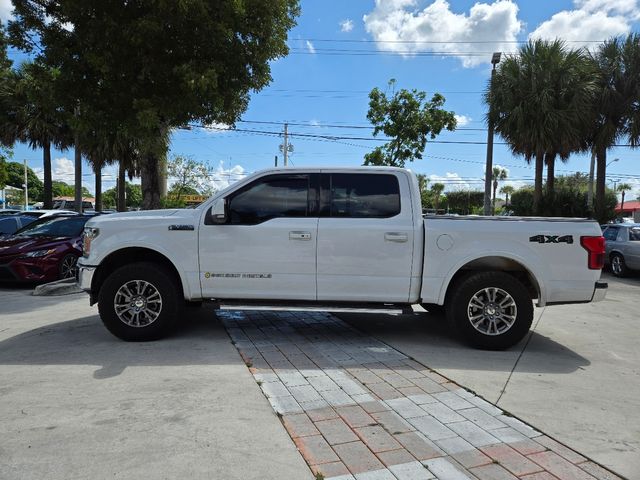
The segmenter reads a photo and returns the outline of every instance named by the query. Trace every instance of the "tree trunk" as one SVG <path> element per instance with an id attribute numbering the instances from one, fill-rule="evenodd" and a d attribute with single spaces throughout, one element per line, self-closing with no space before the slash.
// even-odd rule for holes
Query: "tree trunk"
<path id="1" fill-rule="evenodd" d="M 596 187 L 595 208 L 594 208 L 596 220 L 600 223 L 606 223 L 607 220 L 605 212 L 605 192 L 606 170 L 606 148 L 598 147 L 596 154 Z"/>
<path id="2" fill-rule="evenodd" d="M 534 215 L 541 216 L 542 184 L 544 161 L 544 154 L 540 152 L 536 154 L 535 163 L 535 181 L 534 190 L 533 207 L 533 211 Z"/>
<path id="3" fill-rule="evenodd" d="M 43 200 L 43 209 L 53 209 L 52 188 L 52 174 L 50 142 L 46 141 L 43 146 L 43 173 L 44 177 Z"/>
<path id="4" fill-rule="evenodd" d="M 96 212 L 102 211 L 102 172 L 101 163 L 95 166 L 95 201 L 94 208 Z"/>
<path id="5" fill-rule="evenodd" d="M 78 143 L 78 137 L 76 136 L 74 157 L 75 163 L 75 181 L 74 179 L 75 187 L 75 197 L 76 210 L 78 213 L 82 213 L 82 157 L 80 149 Z"/>
<path id="6" fill-rule="evenodd" d="M 624 211 L 623 213 L 624 208 L 625 194 L 625 190 L 622 190 L 621 205 L 620 212 L 622 217 L 624 217 Z"/>
<path id="7" fill-rule="evenodd" d="M 118 212 L 126 212 L 126 200 L 125 196 L 126 186 L 126 178 L 125 180 L 126 172 L 124 163 L 120 160 L 119 164 L 117 186 L 118 184 L 117 192 L 117 196 L 116 207 Z"/>
<path id="8" fill-rule="evenodd" d="M 547 194 L 551 202 L 554 195 L 555 179 L 555 154 L 547 153 L 545 157 L 545 162 L 547 166 L 547 179 L 546 188 Z"/>
<path id="9" fill-rule="evenodd" d="M 492 207 L 492 215 L 495 215 L 495 209 L 496 197 L 496 193 L 498 185 L 498 181 L 494 179 L 493 184 L 493 188 Z"/>
<path id="10" fill-rule="evenodd" d="M 157 156 L 151 152 L 143 156 L 141 164 L 141 178 L 142 202 L 142 210 L 149 210 L 161 208 L 161 189 L 160 182 L 161 178 L 158 167 L 159 165 L 159 160 Z"/>

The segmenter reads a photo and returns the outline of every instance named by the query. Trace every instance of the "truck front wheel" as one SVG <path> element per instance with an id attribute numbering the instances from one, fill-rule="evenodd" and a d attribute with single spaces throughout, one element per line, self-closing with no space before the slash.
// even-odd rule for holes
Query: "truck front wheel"
<path id="1" fill-rule="evenodd" d="M 516 278 L 504 272 L 481 272 L 472 274 L 464 278 L 455 286 L 455 290 L 447 305 L 447 314 L 449 318 L 466 341 L 476 348 L 499 350 L 508 348 L 520 341 L 529 331 L 533 318 L 533 304 L 526 287 Z"/>
<path id="2" fill-rule="evenodd" d="M 180 290 L 171 274 L 160 266 L 146 261 L 123 266 L 117 269 L 106 278 L 100 290 L 98 307 L 101 319 L 108 330 L 117 337 L 126 341 L 146 341 L 159 339 L 171 331 L 179 312 L 179 306 L 184 300 L 178 295 Z"/>

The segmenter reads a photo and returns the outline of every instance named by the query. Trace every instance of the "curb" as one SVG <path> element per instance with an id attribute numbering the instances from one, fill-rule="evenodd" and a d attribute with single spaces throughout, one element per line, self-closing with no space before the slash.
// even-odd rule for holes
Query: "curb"
<path id="1" fill-rule="evenodd" d="M 57 296 L 74 294 L 83 292 L 76 283 L 75 277 L 68 279 L 64 279 L 60 280 L 37 286 L 32 293 L 33 296 Z"/>

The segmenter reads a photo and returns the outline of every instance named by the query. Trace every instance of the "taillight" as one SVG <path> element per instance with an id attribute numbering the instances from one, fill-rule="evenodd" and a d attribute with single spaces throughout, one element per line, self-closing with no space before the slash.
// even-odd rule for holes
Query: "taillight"
<path id="1" fill-rule="evenodd" d="M 603 268 L 605 256 L 605 241 L 603 236 L 582 236 L 580 239 L 580 244 L 588 253 L 588 268 L 596 270 Z"/>

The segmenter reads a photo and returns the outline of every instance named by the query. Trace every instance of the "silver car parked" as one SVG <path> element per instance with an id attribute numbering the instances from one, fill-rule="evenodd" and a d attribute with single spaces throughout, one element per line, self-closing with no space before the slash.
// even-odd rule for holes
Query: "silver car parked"
<path id="1" fill-rule="evenodd" d="M 619 277 L 623 277 L 629 274 L 631 270 L 636 270 L 640 271 L 640 224 L 612 224 L 602 225 L 603 235 L 605 239 L 606 247 L 606 254 L 605 262 L 609 264 L 613 274 Z"/>

